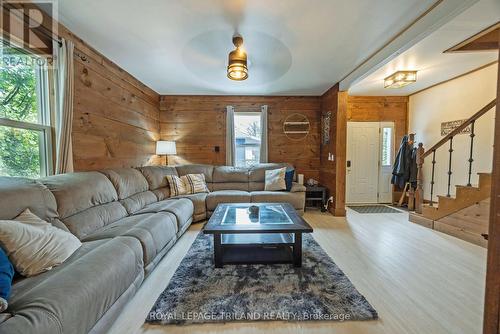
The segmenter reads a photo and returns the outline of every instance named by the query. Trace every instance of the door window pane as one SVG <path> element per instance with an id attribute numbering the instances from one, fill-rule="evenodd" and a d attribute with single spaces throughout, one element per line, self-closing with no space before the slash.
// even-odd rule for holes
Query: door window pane
<path id="1" fill-rule="evenodd" d="M 236 154 L 235 162 L 237 167 L 249 167 L 260 162 L 261 129 L 260 115 L 259 113 L 235 113 L 234 121 L 235 126 Z"/>
<path id="2" fill-rule="evenodd" d="M 2 126 L 0 126 L 0 175 L 11 176 L 18 176 L 35 178 L 45 175 L 43 168 L 44 164 L 41 160 L 43 159 L 42 154 L 45 150 L 45 137 L 43 131 L 31 130 Z"/>
<path id="3" fill-rule="evenodd" d="M 382 155 L 381 160 L 382 166 L 391 166 L 392 164 L 392 133 L 393 129 L 390 127 L 384 127 L 382 130 L 382 148 L 381 153 Z"/>

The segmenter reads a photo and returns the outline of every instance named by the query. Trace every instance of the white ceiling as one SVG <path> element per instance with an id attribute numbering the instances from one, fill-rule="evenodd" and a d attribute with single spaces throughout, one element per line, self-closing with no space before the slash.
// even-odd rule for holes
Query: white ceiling
<path id="1" fill-rule="evenodd" d="M 433 5 L 436 0 L 359 0 L 353 1 L 335 0 L 147 0 L 65 0 L 59 2 L 59 20 L 80 37 L 144 83 L 161 94 L 233 94 L 256 95 L 319 95 L 344 77 L 358 65 Z M 236 27 L 242 35 L 250 59 L 249 80 L 242 82 L 234 82 L 226 78 L 227 55 L 232 48 L 231 38 Z"/>
<path id="2" fill-rule="evenodd" d="M 468 38 L 500 20 L 500 0 L 481 0 L 412 47 L 382 67 L 359 82 L 350 87 L 349 95 L 387 95 L 406 96 L 435 84 L 452 78 L 494 61 L 498 59 L 498 51 L 469 53 L 442 53 L 444 51 Z M 417 70 L 417 82 L 398 89 L 383 89 L 384 78 L 399 70 Z"/>

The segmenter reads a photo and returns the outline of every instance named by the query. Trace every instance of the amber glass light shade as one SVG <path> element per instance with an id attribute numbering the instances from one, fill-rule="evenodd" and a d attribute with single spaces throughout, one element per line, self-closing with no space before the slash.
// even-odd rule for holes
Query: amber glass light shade
<path id="1" fill-rule="evenodd" d="M 236 47 L 236 49 L 230 52 L 229 55 L 227 71 L 227 77 L 232 80 L 238 81 L 242 81 L 247 79 L 248 77 L 247 56 L 246 52 L 242 49 L 243 39 L 239 36 L 235 36 L 233 39 L 233 43 Z"/>

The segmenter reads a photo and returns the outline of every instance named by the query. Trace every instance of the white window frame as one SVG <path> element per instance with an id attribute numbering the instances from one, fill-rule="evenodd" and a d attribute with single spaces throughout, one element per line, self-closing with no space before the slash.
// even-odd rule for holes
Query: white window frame
<path id="1" fill-rule="evenodd" d="M 46 67 L 42 68 L 36 67 L 36 79 L 38 119 L 39 123 L 34 123 L 21 121 L 0 117 L 0 126 L 36 131 L 40 133 L 39 147 L 40 165 L 40 177 L 48 176 L 54 174 L 53 157 L 52 128 L 50 124 L 51 119 L 50 114 L 49 89 L 49 79 L 48 70 Z M 27 55 L 29 53 L 23 50 Z"/>
<path id="2" fill-rule="evenodd" d="M 259 116 L 259 124 L 260 122 L 260 115 L 261 113 L 257 111 L 243 111 L 241 112 L 235 111 L 234 115 L 235 117 L 234 125 L 232 126 L 236 127 L 236 117 L 239 116 Z M 236 143 L 236 135 L 234 139 L 235 143 L 235 148 L 238 147 Z M 237 166 L 237 163 L 236 156 L 234 161 L 235 162 L 235 166 Z M 259 148 L 259 152 L 261 149 L 260 145 L 262 145 L 262 143 L 260 143 Z M 261 128 L 261 131 L 263 131 L 262 126 L 262 124 L 260 124 Z M 238 150 L 235 150 L 235 155 L 236 155 L 236 151 Z M 259 162 L 255 163 L 258 164 Z"/>

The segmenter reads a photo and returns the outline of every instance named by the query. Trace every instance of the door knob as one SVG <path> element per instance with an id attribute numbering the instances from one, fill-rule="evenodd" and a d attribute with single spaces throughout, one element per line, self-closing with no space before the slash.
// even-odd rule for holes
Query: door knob
<path id="1" fill-rule="evenodd" d="M 351 166 L 351 161 L 349 160 L 347 160 L 347 168 L 350 168 Z"/>

